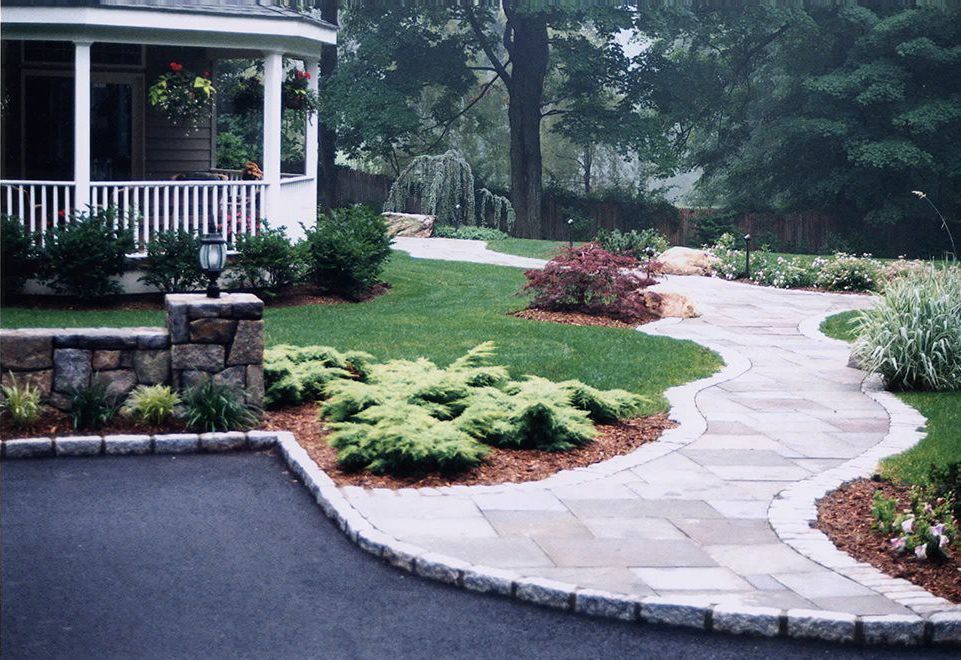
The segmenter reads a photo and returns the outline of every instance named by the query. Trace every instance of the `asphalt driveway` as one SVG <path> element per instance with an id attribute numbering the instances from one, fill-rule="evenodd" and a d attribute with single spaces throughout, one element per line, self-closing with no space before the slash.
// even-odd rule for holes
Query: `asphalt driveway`
<path id="1" fill-rule="evenodd" d="M 904 657 L 905 650 L 888 651 L 781 640 L 762 640 L 593 619 L 472 593 L 416 578 L 395 569 L 354 547 L 323 515 L 278 459 L 264 454 L 76 458 L 11 461 L 2 463 L 2 603 L 0 609 L 0 654 L 3 658 L 70 657 L 256 657 L 391 658 L 488 657 L 512 658 L 667 657 Z"/>

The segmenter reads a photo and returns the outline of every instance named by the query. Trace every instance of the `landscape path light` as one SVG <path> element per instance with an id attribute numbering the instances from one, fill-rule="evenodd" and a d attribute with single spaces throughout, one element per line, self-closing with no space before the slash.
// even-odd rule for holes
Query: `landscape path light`
<path id="1" fill-rule="evenodd" d="M 656 252 L 652 246 L 647 246 L 644 251 L 647 258 L 647 278 L 652 280 L 652 266 L 654 257 Z"/>
<path id="2" fill-rule="evenodd" d="M 226 240 L 220 233 L 209 233 L 202 239 L 198 257 L 200 268 L 209 280 L 206 292 L 207 297 L 214 298 L 220 298 L 220 290 L 217 281 L 225 266 L 227 253 Z"/>
<path id="3" fill-rule="evenodd" d="M 743 238 L 745 242 L 746 258 L 746 267 L 745 271 L 747 280 L 751 278 L 750 257 L 750 247 L 751 235 L 746 233 Z"/>

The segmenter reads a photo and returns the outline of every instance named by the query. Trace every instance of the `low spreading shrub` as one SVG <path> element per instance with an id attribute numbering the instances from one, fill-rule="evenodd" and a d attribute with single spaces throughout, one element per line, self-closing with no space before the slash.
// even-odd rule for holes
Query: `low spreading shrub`
<path id="1" fill-rule="evenodd" d="M 359 297 L 377 284 L 384 265 L 390 254 L 390 241 L 385 220 L 381 215 L 364 206 L 356 205 L 350 208 L 336 209 L 328 215 L 319 215 L 315 228 L 307 230 L 303 246 L 307 277 L 323 290 L 353 298 Z"/>
<path id="2" fill-rule="evenodd" d="M 468 225 L 456 227 L 445 225 L 439 225 L 434 227 L 433 236 L 440 238 L 449 238 L 469 240 L 478 240 L 489 241 L 509 238 L 505 232 L 490 227 L 468 226 Z"/>
<path id="3" fill-rule="evenodd" d="M 638 270 L 642 265 L 631 256 L 612 254 L 595 243 L 588 244 L 566 249 L 553 259 L 541 270 L 532 270 L 525 273 L 527 283 L 522 291 L 534 293 L 530 308 L 554 311 L 569 311 L 609 317 L 629 322 L 644 318 L 648 313 L 644 300 L 643 289 L 655 283 L 641 274 Z"/>
<path id="4" fill-rule="evenodd" d="M 187 231 L 166 231 L 155 234 L 147 244 L 146 256 L 140 264 L 145 274 L 138 279 L 146 285 L 155 287 L 165 293 L 177 293 L 193 291 L 203 286 L 206 280 L 199 266 L 198 259 L 200 239 Z"/>
<path id="5" fill-rule="evenodd" d="M 961 280 L 961 269 L 952 267 L 941 270 L 929 267 L 926 271 L 912 274 L 887 284 L 878 304 L 859 315 L 856 324 L 857 339 L 853 349 L 853 357 L 864 369 L 881 374 L 890 388 L 900 390 L 952 390 L 961 388 Z"/>
<path id="6" fill-rule="evenodd" d="M 608 230 L 602 229 L 598 231 L 595 240 L 602 247 L 609 252 L 631 256 L 640 261 L 647 260 L 647 248 L 653 249 L 656 256 L 667 250 L 670 246 L 666 237 L 654 228 L 646 228 L 641 230 L 633 230 L 626 232 L 622 232 L 618 229 Z"/>
<path id="7" fill-rule="evenodd" d="M 736 248 L 735 244 L 736 240 L 733 234 L 724 232 L 713 245 L 705 245 L 704 248 L 713 254 L 716 259 L 714 265 L 714 275 L 729 280 L 734 280 L 744 276 L 745 272 L 745 252 Z"/>
<path id="8" fill-rule="evenodd" d="M 181 402 L 179 395 L 168 386 L 164 385 L 155 385 L 149 386 L 141 385 L 134 389 L 127 398 L 123 408 L 124 413 L 142 422 L 153 425 L 159 425 L 171 419 L 174 415 L 177 407 Z"/>
<path id="9" fill-rule="evenodd" d="M 40 279 L 58 293 L 68 294 L 87 299 L 107 295 L 122 293 L 122 289 L 112 277 L 122 275 L 126 264 L 126 255 L 133 252 L 136 247 L 132 231 L 112 207 L 89 214 L 79 214 L 68 221 L 47 230 L 41 261 Z"/>
<path id="10" fill-rule="evenodd" d="M 267 408 L 285 404 L 294 405 L 307 401 L 318 401 L 324 399 L 324 387 L 330 380 L 360 378 L 366 376 L 368 365 L 374 356 L 358 351 L 340 352 L 328 347 L 301 347 L 280 345 L 266 350 L 264 354 L 265 401 Z"/>
<path id="11" fill-rule="evenodd" d="M 765 253 L 761 253 L 756 256 L 752 254 L 753 264 L 751 274 L 751 280 L 757 284 L 779 288 L 801 288 L 814 286 L 816 279 L 815 272 L 801 259 L 770 255 Z"/>
<path id="12" fill-rule="evenodd" d="M 38 388 L 29 383 L 19 384 L 11 371 L 10 375 L 11 385 L 0 387 L 0 393 L 2 397 L 0 401 L 0 413 L 8 417 L 13 426 L 19 428 L 29 427 L 39 418 L 40 412 L 41 393 Z"/>
<path id="13" fill-rule="evenodd" d="M 114 418 L 119 409 L 117 398 L 110 393 L 105 383 L 96 381 L 87 386 L 74 390 L 70 395 L 71 403 L 70 413 L 73 426 L 78 430 L 86 429 L 95 430 L 100 429 Z"/>
<path id="14" fill-rule="evenodd" d="M 835 291 L 869 291 L 874 290 L 878 287 L 880 266 L 869 254 L 864 254 L 860 257 L 844 253 L 837 253 L 831 257 L 820 257 L 814 260 L 811 267 L 816 271 L 815 284 L 820 288 Z"/>
<path id="15" fill-rule="evenodd" d="M 302 252 L 293 245 L 284 228 L 274 229 L 265 224 L 257 234 L 249 234 L 238 237 L 236 245 L 237 255 L 232 264 L 233 277 L 231 286 L 249 289 L 268 296 L 272 296 L 297 282 L 303 277 L 304 265 L 302 259 Z"/>
<path id="16" fill-rule="evenodd" d="M 443 369 L 425 359 L 392 361 L 368 365 L 365 373 L 326 380 L 321 411 L 333 432 L 329 442 L 338 452 L 338 462 L 346 469 L 398 474 L 431 471 L 452 472 L 477 465 L 487 453 L 484 444 L 508 448 L 533 448 L 552 451 L 567 450 L 591 441 L 595 433 L 593 421 L 609 421 L 638 414 L 644 401 L 638 396 L 621 390 L 601 391 L 574 380 L 557 383 L 534 377 L 512 382 L 505 367 L 490 364 L 493 346 L 490 342 L 480 345 Z"/>
<path id="17" fill-rule="evenodd" d="M 910 508 L 899 513 L 897 501 L 884 495 L 881 491 L 876 491 L 872 505 L 873 529 L 890 536 L 890 548 L 897 554 L 913 554 L 920 560 L 941 561 L 950 556 L 952 548 L 958 545 L 958 529 L 954 514 L 954 497 L 942 497 L 915 485 L 910 491 Z"/>
<path id="18" fill-rule="evenodd" d="M 20 293 L 26 281 L 37 274 L 38 258 L 33 239 L 19 218 L 3 214 L 0 218 L 0 288 L 0 293 L 5 298 Z"/>
<path id="19" fill-rule="evenodd" d="M 188 427 L 199 432 L 209 432 L 246 430 L 258 423 L 259 411 L 245 402 L 243 390 L 235 386 L 208 380 L 200 384 L 186 389 L 181 396 L 184 409 L 184 417 Z"/>

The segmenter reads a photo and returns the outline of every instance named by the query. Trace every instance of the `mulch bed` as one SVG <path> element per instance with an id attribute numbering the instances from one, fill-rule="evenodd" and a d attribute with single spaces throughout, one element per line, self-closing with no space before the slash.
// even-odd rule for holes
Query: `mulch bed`
<path id="1" fill-rule="evenodd" d="M 46 406 L 35 424 L 28 427 L 13 427 L 5 416 L 0 423 L 0 441 L 19 438 L 52 437 L 68 435 L 74 435 L 143 434 L 159 434 L 184 432 L 186 428 L 181 420 L 173 420 L 161 426 L 154 426 L 141 423 L 125 415 L 117 414 L 111 422 L 98 430 L 74 430 L 69 414 Z"/>
<path id="2" fill-rule="evenodd" d="M 455 475 L 428 474 L 399 477 L 376 475 L 365 472 L 344 472 L 336 464 L 336 453 L 326 442 L 328 431 L 319 419 L 316 404 L 308 404 L 267 412 L 262 427 L 266 430 L 287 430 L 293 432 L 299 442 L 323 470 L 339 485 L 351 485 L 373 488 L 433 487 L 455 485 L 476 485 L 524 482 L 543 479 L 562 470 L 587 466 L 616 456 L 625 454 L 642 445 L 657 439 L 663 431 L 676 425 L 663 414 L 637 418 L 610 425 L 598 425 L 599 434 L 592 443 L 567 452 L 549 452 L 537 450 L 509 450 L 492 447 L 484 463 L 474 469 Z"/>
<path id="3" fill-rule="evenodd" d="M 897 498 L 901 509 L 910 505 L 908 487 L 879 480 L 861 479 L 846 484 L 822 498 L 818 503 L 818 514 L 817 528 L 826 534 L 836 546 L 856 559 L 870 564 L 890 576 L 902 578 L 922 587 L 931 593 L 956 603 L 961 603 L 961 565 L 957 556 L 943 563 L 920 560 L 912 555 L 897 555 L 890 549 L 889 538 L 871 528 L 872 519 L 871 509 L 874 492 L 880 489 L 886 496 Z"/>
<path id="4" fill-rule="evenodd" d="M 74 311 L 158 311 L 163 309 L 163 293 L 150 293 L 148 294 L 129 294 L 105 297 L 91 301 L 68 296 L 38 295 L 22 295 L 3 300 L 4 306 L 19 307 L 28 307 L 32 309 Z M 389 284 L 383 283 L 377 285 L 355 300 L 336 295 L 320 294 L 310 285 L 299 285 L 290 287 L 277 296 L 261 296 L 267 307 L 294 307 L 312 305 L 346 304 L 369 301 L 388 292 L 390 288 Z"/>
<path id="5" fill-rule="evenodd" d="M 654 315 L 638 319 L 634 322 L 630 323 L 604 316 L 598 316 L 575 312 L 560 312 L 535 309 L 525 309 L 511 314 L 516 317 L 531 320 L 544 321 L 579 326 L 591 326 L 633 329 L 640 325 L 659 319 Z"/>

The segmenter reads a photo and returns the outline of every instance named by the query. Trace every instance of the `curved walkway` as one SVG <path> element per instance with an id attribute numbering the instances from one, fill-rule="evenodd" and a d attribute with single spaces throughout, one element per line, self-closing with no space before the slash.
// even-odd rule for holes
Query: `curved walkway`
<path id="1" fill-rule="evenodd" d="M 892 427 L 885 407 L 862 390 L 865 373 L 847 366 L 848 346 L 817 336 L 816 323 L 827 314 L 871 305 L 870 297 L 780 290 L 698 277 L 671 277 L 659 288 L 689 295 L 702 316 L 694 319 L 669 319 L 640 328 L 645 332 L 695 341 L 719 352 L 728 365 L 715 377 L 670 390 L 671 414 L 681 425 L 629 455 L 522 485 L 385 490 L 341 489 L 347 500 L 375 529 L 410 544 L 467 562 L 509 570 L 516 574 L 617 593 L 666 597 L 675 602 L 829 611 L 861 616 L 912 615 L 955 609 L 949 603 L 903 581 L 891 579 L 807 535 L 821 533 L 804 529 L 813 513 L 813 499 L 844 479 L 870 474 Z M 456 255 L 490 263 L 478 242 L 458 241 Z M 795 494 L 790 506 L 771 505 L 789 487 Z M 920 437 L 916 434 L 893 444 L 888 453 L 907 447 Z M 438 244 L 430 256 L 438 259 L 448 246 Z M 822 475 L 837 475 L 837 483 L 829 484 Z"/>

